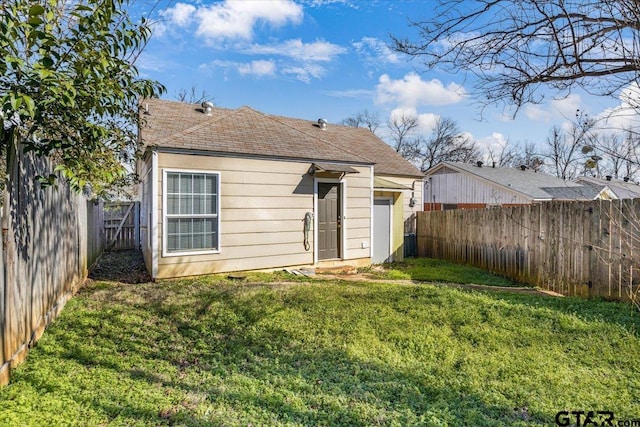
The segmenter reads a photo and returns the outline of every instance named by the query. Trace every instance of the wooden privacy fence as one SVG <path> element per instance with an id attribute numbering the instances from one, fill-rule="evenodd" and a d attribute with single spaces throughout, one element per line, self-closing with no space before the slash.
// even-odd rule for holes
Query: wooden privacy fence
<path id="1" fill-rule="evenodd" d="M 553 202 L 504 208 L 418 212 L 417 228 L 419 256 L 440 258 L 473 265 L 510 278 L 563 294 L 622 300 L 637 300 L 640 281 L 640 199 L 628 200 L 573 202 Z"/>
<path id="2" fill-rule="evenodd" d="M 21 153 L 10 165 L 10 181 L 14 183 L 5 194 L 5 204 L 2 216 L 2 229 L 0 275 L 0 386 L 9 382 L 10 371 L 25 358 L 29 349 L 39 338 L 48 324 L 52 322 L 85 279 L 89 268 L 101 253 L 104 243 L 102 205 L 85 199 L 82 195 L 74 193 L 64 183 L 43 189 L 37 184 L 36 175 L 48 176 L 51 171 L 49 162 L 34 155 Z"/>
<path id="3" fill-rule="evenodd" d="M 110 250 L 115 250 L 136 249 L 140 247 L 140 226 L 139 222 L 140 206 L 140 202 L 112 202 L 104 204 L 104 224 L 106 244 L 106 248 Z"/>

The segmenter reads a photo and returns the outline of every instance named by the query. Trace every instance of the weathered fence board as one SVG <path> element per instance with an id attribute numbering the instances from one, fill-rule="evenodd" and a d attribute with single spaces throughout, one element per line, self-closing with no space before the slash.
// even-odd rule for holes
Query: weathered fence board
<path id="1" fill-rule="evenodd" d="M 107 250 L 117 250 L 136 249 L 140 247 L 140 228 L 139 224 L 140 206 L 139 202 L 113 202 L 104 204 L 104 225 Z"/>
<path id="2" fill-rule="evenodd" d="M 630 300 L 639 292 L 640 278 L 638 256 L 640 252 L 640 200 L 600 200 L 588 202 L 553 202 L 504 208 L 419 212 L 417 219 L 418 255 L 448 259 L 456 262 L 474 265 L 505 276 L 566 295 L 595 296 L 619 300 Z"/>
<path id="3" fill-rule="evenodd" d="M 51 168 L 49 162 L 32 154 L 20 153 L 10 165 L 10 180 L 14 183 L 6 193 L 2 216 L 2 261 L 0 271 L 0 330 L 2 336 L 0 358 L 0 385 L 8 383 L 10 371 L 26 357 L 29 348 L 42 334 L 45 328 L 58 314 L 86 277 L 89 267 L 99 256 L 104 243 L 102 208 L 100 203 L 87 202 L 83 196 L 74 193 L 63 183 L 43 189 L 37 184 L 36 175 L 49 175 Z"/>

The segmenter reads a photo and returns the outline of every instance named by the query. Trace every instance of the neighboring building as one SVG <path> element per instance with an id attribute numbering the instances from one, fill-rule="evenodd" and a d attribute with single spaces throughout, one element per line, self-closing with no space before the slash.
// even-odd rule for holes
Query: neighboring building
<path id="1" fill-rule="evenodd" d="M 318 122 L 268 115 L 246 107 L 233 110 L 153 99 L 143 101 L 139 134 L 148 151 L 137 166 L 142 183 L 141 243 L 146 264 L 153 278 L 161 278 L 281 267 L 359 265 L 402 259 L 405 227 L 412 228 L 416 210 L 422 210 L 423 174 L 367 129 L 332 125 L 322 120 Z"/>
<path id="2" fill-rule="evenodd" d="M 555 200 L 590 200 L 602 198 L 613 198 L 609 190 L 566 181 L 551 175 L 523 167 L 518 168 L 486 166 L 480 162 L 469 164 L 454 162 L 443 162 L 428 170 L 425 175 L 425 199 L 424 210 L 468 209 L 529 204 Z"/>
<path id="3" fill-rule="evenodd" d="M 612 194 L 612 198 L 617 199 L 627 199 L 640 198 L 640 185 L 629 181 L 628 179 L 621 181 L 613 179 L 609 176 L 602 178 L 588 177 L 585 176 L 577 178 L 576 182 L 582 185 L 592 186 L 594 188 L 602 190 L 607 189 Z"/>

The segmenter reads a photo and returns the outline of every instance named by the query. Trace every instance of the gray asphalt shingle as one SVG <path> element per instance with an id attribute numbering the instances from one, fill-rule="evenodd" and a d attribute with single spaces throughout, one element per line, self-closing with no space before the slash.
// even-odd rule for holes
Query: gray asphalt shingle
<path id="1" fill-rule="evenodd" d="M 322 130 L 315 121 L 268 115 L 248 107 L 242 107 L 235 110 L 214 107 L 208 116 L 199 105 L 156 99 L 142 100 L 140 135 L 145 145 L 176 149 L 193 150 L 279 158 L 330 161 L 364 165 L 374 164 L 375 173 L 401 176 L 422 177 L 422 173 L 383 141 L 366 129 L 329 124 Z"/>

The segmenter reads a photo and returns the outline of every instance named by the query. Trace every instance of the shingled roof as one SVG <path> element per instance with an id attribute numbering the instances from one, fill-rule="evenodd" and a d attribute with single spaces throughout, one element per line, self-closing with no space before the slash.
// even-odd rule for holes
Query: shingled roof
<path id="1" fill-rule="evenodd" d="M 608 188 L 620 199 L 627 199 L 640 198 L 640 186 L 634 182 L 626 181 L 621 181 L 614 179 L 610 180 L 599 178 L 583 176 L 575 180 L 579 183 L 594 187 L 598 189 Z"/>
<path id="2" fill-rule="evenodd" d="M 569 181 L 565 181 L 560 178 L 541 172 L 537 172 L 530 169 L 525 169 L 506 167 L 480 167 L 472 164 L 457 162 L 443 162 L 429 170 L 427 174 L 435 173 L 440 170 L 447 168 L 459 172 L 463 171 L 467 173 L 491 182 L 507 189 L 519 192 L 535 200 L 591 200 L 597 197 L 599 192 L 590 187 Z"/>
<path id="3" fill-rule="evenodd" d="M 420 171 L 367 129 L 329 124 L 324 130 L 314 121 L 269 115 L 247 107 L 235 109 L 213 108 L 210 115 L 205 114 L 200 105 L 149 98 L 141 103 L 141 117 L 140 136 L 145 146 L 232 154 L 312 161 L 316 160 L 368 165 L 373 164 L 376 174 L 418 177 L 424 176 Z"/>

